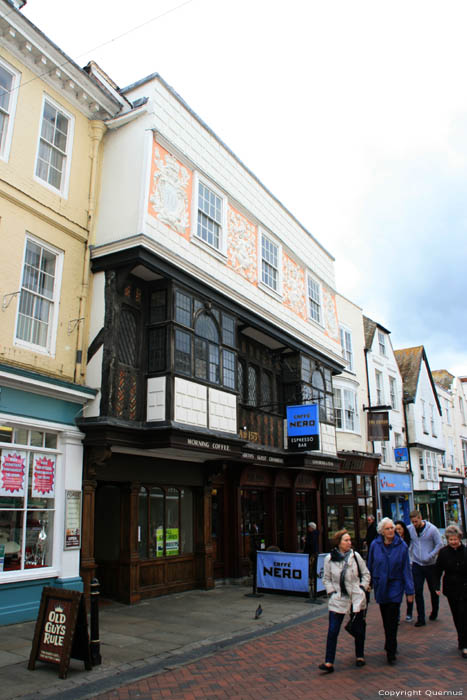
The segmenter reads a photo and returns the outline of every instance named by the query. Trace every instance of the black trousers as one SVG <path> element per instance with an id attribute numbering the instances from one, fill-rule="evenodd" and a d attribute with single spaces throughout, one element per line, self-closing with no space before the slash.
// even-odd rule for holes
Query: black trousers
<path id="1" fill-rule="evenodd" d="M 436 591 L 436 584 L 435 565 L 422 566 L 414 562 L 412 565 L 412 572 L 415 590 L 415 598 L 418 621 L 425 622 L 425 608 L 423 591 L 425 579 L 426 580 L 429 588 L 433 615 L 437 616 L 439 608 L 439 598 L 435 591 Z"/>
<path id="2" fill-rule="evenodd" d="M 448 600 L 458 637 L 458 645 L 459 649 L 467 649 L 467 601 L 465 598 L 448 596 Z"/>
<path id="3" fill-rule="evenodd" d="M 400 603 L 383 603 L 379 605 L 382 618 L 385 635 L 385 647 L 388 657 L 395 657 L 397 650 L 397 640 L 398 620 L 400 612 Z"/>

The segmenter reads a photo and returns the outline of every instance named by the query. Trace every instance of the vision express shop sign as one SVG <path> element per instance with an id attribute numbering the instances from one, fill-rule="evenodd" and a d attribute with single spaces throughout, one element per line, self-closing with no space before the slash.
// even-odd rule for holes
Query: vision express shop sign
<path id="1" fill-rule="evenodd" d="M 287 430 L 288 440 L 287 445 L 289 450 L 319 450 L 319 422 L 318 405 L 314 404 L 309 405 L 287 406 Z"/>

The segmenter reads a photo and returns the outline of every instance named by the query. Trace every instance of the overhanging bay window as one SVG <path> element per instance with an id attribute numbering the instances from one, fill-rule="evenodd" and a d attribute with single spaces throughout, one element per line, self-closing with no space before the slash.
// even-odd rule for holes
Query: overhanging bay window
<path id="1" fill-rule="evenodd" d="M 357 406 L 357 396 L 355 391 L 349 388 L 334 387 L 334 411 L 336 428 L 344 431 L 355 432 L 359 432 L 359 420 Z"/>
<path id="2" fill-rule="evenodd" d="M 221 385 L 230 389 L 235 389 L 236 385 L 235 376 L 235 320 L 230 316 L 213 307 L 208 303 L 204 303 L 187 293 L 175 290 L 175 321 L 177 325 L 175 332 L 175 340 L 174 367 L 175 371 L 214 384 Z M 182 330 L 178 324 L 187 328 Z"/>

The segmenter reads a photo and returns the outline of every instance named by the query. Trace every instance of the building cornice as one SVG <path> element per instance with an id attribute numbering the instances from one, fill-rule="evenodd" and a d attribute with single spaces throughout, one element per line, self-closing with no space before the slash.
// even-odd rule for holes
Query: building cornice
<path id="1" fill-rule="evenodd" d="M 7 0 L 0 0 L 0 36 L 3 47 L 10 52 L 38 78 L 65 97 L 67 101 L 88 118 L 97 119 L 106 119 L 117 115 L 121 108 L 121 101 L 102 88 L 81 68 L 77 65 Z"/>

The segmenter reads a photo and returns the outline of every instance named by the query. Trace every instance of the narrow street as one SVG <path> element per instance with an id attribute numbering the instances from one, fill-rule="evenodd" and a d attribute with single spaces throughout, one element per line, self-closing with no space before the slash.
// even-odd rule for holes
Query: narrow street
<path id="1" fill-rule="evenodd" d="M 368 617 L 365 667 L 356 669 L 353 648 L 353 639 L 342 629 L 340 634 L 334 674 L 324 674 L 316 668 L 323 659 L 327 629 L 327 616 L 261 637 L 176 668 L 97 696 L 101 700 L 113 700 L 167 698 L 175 700 L 192 700 L 204 698 L 240 700 L 307 698 L 315 700 L 375 700 L 382 698 L 464 696 L 467 691 L 467 660 L 462 658 L 457 649 L 457 640 L 448 605 L 442 598 L 439 619 L 420 628 L 405 622 L 405 603 L 398 637 L 399 647 L 398 660 L 395 666 L 388 666 L 383 648 L 384 642 L 379 607 L 371 601 Z"/>

